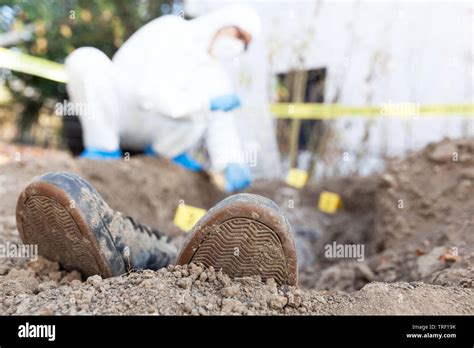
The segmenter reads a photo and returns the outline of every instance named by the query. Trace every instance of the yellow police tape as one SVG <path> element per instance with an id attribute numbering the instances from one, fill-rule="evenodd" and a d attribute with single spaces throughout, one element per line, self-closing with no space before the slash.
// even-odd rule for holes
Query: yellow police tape
<path id="1" fill-rule="evenodd" d="M 302 119 L 312 120 L 317 119 L 328 119 L 345 118 L 350 116 L 361 117 L 402 117 L 410 118 L 422 116 L 438 116 L 453 115 L 466 116 L 470 117 L 474 116 L 474 104 L 453 104 L 431 105 L 420 105 L 416 103 L 395 103 L 389 102 L 385 104 L 377 106 L 350 106 L 338 104 L 308 103 L 274 103 L 271 107 L 271 112 L 275 118 Z M 4 68 L 37 76 L 63 83 L 67 83 L 67 75 L 63 64 L 58 63 L 29 55 L 23 53 L 0 47 L 0 68 Z"/>
<path id="2" fill-rule="evenodd" d="M 351 116 L 372 117 L 390 117 L 413 118 L 424 116 L 444 116 L 450 114 L 470 117 L 474 116 L 474 104 L 454 104 L 432 105 L 420 105 L 416 103 L 400 103 L 391 102 L 378 106 L 349 106 L 337 104 L 307 103 L 276 103 L 271 106 L 271 113 L 277 118 L 302 119 L 312 120 L 317 119 L 328 119 L 343 118 Z"/>
<path id="3" fill-rule="evenodd" d="M 59 63 L 36 57 L 12 50 L 0 47 L 0 68 L 4 68 L 24 73 L 41 77 L 58 82 L 65 83 L 67 82 L 67 76 L 65 70 L 64 65 Z"/>

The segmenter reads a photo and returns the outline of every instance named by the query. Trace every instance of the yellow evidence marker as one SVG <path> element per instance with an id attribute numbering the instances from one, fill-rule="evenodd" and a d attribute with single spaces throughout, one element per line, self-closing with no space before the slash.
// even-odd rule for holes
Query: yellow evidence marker
<path id="1" fill-rule="evenodd" d="M 207 212 L 207 210 L 199 208 L 184 204 L 179 204 L 176 211 L 175 216 L 173 221 L 175 225 L 179 227 L 186 232 L 189 232 L 194 226 Z"/>
<path id="2" fill-rule="evenodd" d="M 307 171 L 295 168 L 292 168 L 288 173 L 286 183 L 290 186 L 300 189 L 305 186 L 305 185 L 308 180 L 308 173 Z"/>
<path id="3" fill-rule="evenodd" d="M 325 213 L 332 214 L 336 213 L 336 212 L 342 205 L 342 201 L 341 197 L 337 194 L 332 192 L 326 191 L 322 191 L 319 197 L 319 201 L 318 206 L 319 210 Z"/>

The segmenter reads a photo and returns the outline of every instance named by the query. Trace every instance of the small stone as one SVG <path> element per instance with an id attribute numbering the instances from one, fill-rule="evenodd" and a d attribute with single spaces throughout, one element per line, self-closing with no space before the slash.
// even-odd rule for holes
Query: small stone
<path id="1" fill-rule="evenodd" d="M 327 302 L 326 298 L 322 296 L 317 296 L 316 295 L 315 300 L 323 304 L 326 304 Z"/>
<path id="2" fill-rule="evenodd" d="M 190 289 L 193 283 L 192 279 L 188 277 L 189 278 L 183 278 L 179 279 L 176 283 L 178 287 L 185 289 Z"/>
<path id="3" fill-rule="evenodd" d="M 80 300 L 82 297 L 83 293 L 79 290 L 76 290 L 72 292 L 72 294 L 76 300 Z"/>
<path id="4" fill-rule="evenodd" d="M 69 273 L 67 273 L 64 277 L 65 280 L 71 282 L 74 280 L 78 280 L 81 281 L 82 279 L 81 275 L 78 271 L 74 270 Z"/>
<path id="5" fill-rule="evenodd" d="M 181 271 L 176 271 L 174 272 L 173 273 L 174 277 L 178 278 L 182 278 L 182 274 Z"/>
<path id="6" fill-rule="evenodd" d="M 438 163 L 442 163 L 452 161 L 453 159 L 453 154 L 457 152 L 458 150 L 456 144 L 455 144 L 451 142 L 442 142 L 432 146 L 432 150 L 428 153 L 428 158 L 433 161 Z"/>
<path id="7" fill-rule="evenodd" d="M 387 174 L 382 175 L 382 182 L 385 187 L 395 187 L 396 185 L 396 181 L 393 175 L 387 173 Z"/>
<path id="8" fill-rule="evenodd" d="M 35 278 L 26 278 L 22 280 L 22 284 L 26 290 L 28 290 L 34 293 L 38 292 L 39 290 L 39 281 Z"/>
<path id="9" fill-rule="evenodd" d="M 135 274 L 132 274 L 129 278 L 129 283 L 133 285 L 140 285 L 142 283 L 143 279 L 137 276 L 139 275 Z"/>
<path id="10" fill-rule="evenodd" d="M 148 270 L 144 270 L 142 274 L 142 277 L 147 279 L 149 278 L 153 278 L 157 273 L 159 274 L 161 270 L 165 270 L 166 269 L 162 268 L 156 271 Z"/>
<path id="11" fill-rule="evenodd" d="M 221 311 L 224 313 L 231 313 L 233 312 L 241 314 L 245 309 L 245 305 L 243 305 L 240 301 L 233 299 L 224 298 L 222 301 Z"/>
<path id="12" fill-rule="evenodd" d="M 51 308 L 39 308 L 35 313 L 35 315 L 44 316 L 53 316 L 55 314 L 53 309 Z"/>
<path id="13" fill-rule="evenodd" d="M 38 288 L 40 292 L 41 291 L 47 291 L 58 287 L 57 283 L 53 281 L 49 281 L 47 282 L 41 283 Z"/>
<path id="14" fill-rule="evenodd" d="M 93 285 L 95 287 L 97 287 L 101 285 L 102 283 L 102 278 L 98 275 L 94 275 L 87 278 L 86 283 Z"/>
<path id="15" fill-rule="evenodd" d="M 273 278 L 270 278 L 266 279 L 266 285 L 273 286 L 277 285 L 276 284 L 275 279 Z"/>
<path id="16" fill-rule="evenodd" d="M 82 300 L 86 303 L 91 303 L 93 297 L 95 293 L 95 291 L 96 290 L 92 289 L 91 290 L 83 292 L 82 296 Z"/>
<path id="17" fill-rule="evenodd" d="M 230 279 L 226 274 L 222 273 L 222 270 L 220 270 L 216 275 L 217 280 L 223 285 L 226 286 L 230 284 L 231 283 Z"/>
<path id="18" fill-rule="evenodd" d="M 288 306 L 295 308 L 298 308 L 301 304 L 301 298 L 298 293 L 287 292 L 286 296 L 288 299 Z"/>
<path id="19" fill-rule="evenodd" d="M 205 297 L 199 297 L 195 299 L 195 302 L 196 306 L 200 306 L 200 307 L 204 306 L 208 303 L 208 299 Z"/>
<path id="20" fill-rule="evenodd" d="M 224 287 L 221 291 L 222 296 L 225 297 L 231 297 L 240 295 L 240 286 L 237 284 L 233 285 L 232 285 Z"/>
<path id="21" fill-rule="evenodd" d="M 51 273 L 50 271 L 48 275 L 51 280 L 56 281 L 60 281 L 62 277 L 62 272 L 60 271 L 52 271 Z"/>
<path id="22" fill-rule="evenodd" d="M 216 274 L 214 268 L 211 266 L 210 266 L 207 272 L 208 276 L 208 280 L 209 282 L 213 282 L 216 281 L 217 277 L 216 279 Z"/>
<path id="23" fill-rule="evenodd" d="M 305 307 L 299 307 L 298 310 L 300 313 L 307 313 L 307 308 Z"/>
<path id="24" fill-rule="evenodd" d="M 199 266 L 193 265 L 195 264 L 191 264 L 190 266 L 189 273 L 197 277 L 203 272 L 203 268 Z"/>
<path id="25" fill-rule="evenodd" d="M 193 310 L 193 306 L 191 302 L 189 301 L 190 302 L 185 302 L 183 306 L 183 311 L 186 313 L 190 314 L 192 311 Z"/>
<path id="26" fill-rule="evenodd" d="M 32 270 L 38 275 L 46 275 L 51 272 L 57 271 L 61 268 L 60 267 L 58 262 L 51 261 L 41 256 L 39 256 L 37 260 L 28 262 L 28 268 Z"/>
<path id="27" fill-rule="evenodd" d="M 71 281 L 71 287 L 73 288 L 77 288 L 81 286 L 82 282 L 80 280 L 76 279 L 75 279 Z"/>
<path id="28" fill-rule="evenodd" d="M 10 268 L 11 267 L 5 264 L 0 264 L 0 275 L 5 275 L 9 272 Z"/>
<path id="29" fill-rule="evenodd" d="M 268 278 L 266 281 L 266 286 L 269 292 L 273 294 L 278 294 L 278 289 L 277 284 L 273 278 Z"/>
<path id="30" fill-rule="evenodd" d="M 288 302 L 288 301 L 287 297 L 278 295 L 272 295 L 269 300 L 268 305 L 269 303 L 270 308 L 278 310 L 284 308 Z"/>
<path id="31" fill-rule="evenodd" d="M 208 276 L 206 272 L 202 272 L 199 277 L 199 279 L 201 282 L 205 282 L 207 280 Z"/>

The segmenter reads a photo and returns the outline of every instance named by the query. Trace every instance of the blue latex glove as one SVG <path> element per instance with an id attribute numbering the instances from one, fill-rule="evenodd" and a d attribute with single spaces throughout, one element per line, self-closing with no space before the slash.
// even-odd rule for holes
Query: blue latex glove
<path id="1" fill-rule="evenodd" d="M 224 172 L 225 180 L 226 178 L 226 183 L 225 188 L 227 192 L 232 192 L 237 190 L 241 190 L 249 186 L 252 181 L 250 169 L 247 165 L 237 164 L 229 164 L 226 168 Z"/>
<path id="2" fill-rule="evenodd" d="M 194 159 L 186 153 L 181 153 L 183 154 L 178 155 L 173 158 L 172 159 L 173 162 L 184 167 L 189 170 L 197 172 L 201 172 L 202 168 L 201 164 L 199 163 Z M 145 150 L 143 154 L 150 156 L 158 156 L 158 153 L 153 149 L 152 145 L 148 145 Z"/>
<path id="3" fill-rule="evenodd" d="M 203 169 L 200 163 L 196 161 L 196 160 L 186 153 L 183 153 L 173 158 L 172 159 L 173 162 L 184 167 L 189 170 L 197 172 L 199 172 Z"/>
<path id="4" fill-rule="evenodd" d="M 102 150 L 94 148 L 86 148 L 80 155 L 79 157 L 82 158 L 93 160 L 117 160 L 122 158 L 122 151 L 119 149 L 114 151 L 110 151 Z"/>
<path id="5" fill-rule="evenodd" d="M 158 153 L 154 150 L 152 145 L 151 144 L 149 145 L 145 148 L 144 153 L 147 156 L 158 156 Z"/>
<path id="6" fill-rule="evenodd" d="M 235 94 L 228 94 L 230 95 L 225 95 L 215 98 L 211 99 L 210 104 L 210 110 L 213 111 L 219 110 L 227 112 L 232 110 L 241 106 L 241 104 L 239 96 Z"/>

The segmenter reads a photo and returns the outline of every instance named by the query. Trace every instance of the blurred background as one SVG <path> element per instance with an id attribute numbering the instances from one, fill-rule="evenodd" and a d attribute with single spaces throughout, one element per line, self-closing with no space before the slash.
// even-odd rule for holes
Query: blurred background
<path id="1" fill-rule="evenodd" d="M 159 16 L 172 14 L 189 19 L 235 3 L 249 4 L 257 10 L 263 22 L 263 34 L 258 45 L 252 45 L 248 54 L 235 59 L 227 68 L 243 104 L 237 118 L 243 144 L 258 151 L 258 165 L 254 170 L 257 177 L 280 177 L 292 167 L 309 171 L 311 179 L 355 173 L 364 175 L 382 170 L 385 159 L 389 156 L 400 155 L 446 137 L 459 138 L 473 135 L 472 113 L 474 72 L 473 33 L 474 10 L 472 1 L 431 1 L 427 2 L 373 1 L 208 1 L 194 0 L 172 1 L 146 0 L 9 0 L 0 2 L 0 46 L 60 63 L 76 48 L 87 45 L 97 47 L 111 57 L 124 42 L 141 26 Z M 0 68 L 0 140 L 52 148 L 74 149 L 81 145 L 76 130 L 78 122 L 72 117 L 55 116 L 54 107 L 68 98 L 65 84 L 40 77 Z M 333 117 L 324 117 L 315 110 L 306 120 L 288 117 L 288 113 L 272 107 L 275 103 L 313 103 L 354 107 Z M 386 112 L 364 114 L 363 108 L 375 106 Z M 423 113 L 425 105 L 438 106 L 433 113 Z M 467 107 L 468 112 L 457 112 L 453 105 Z"/>

